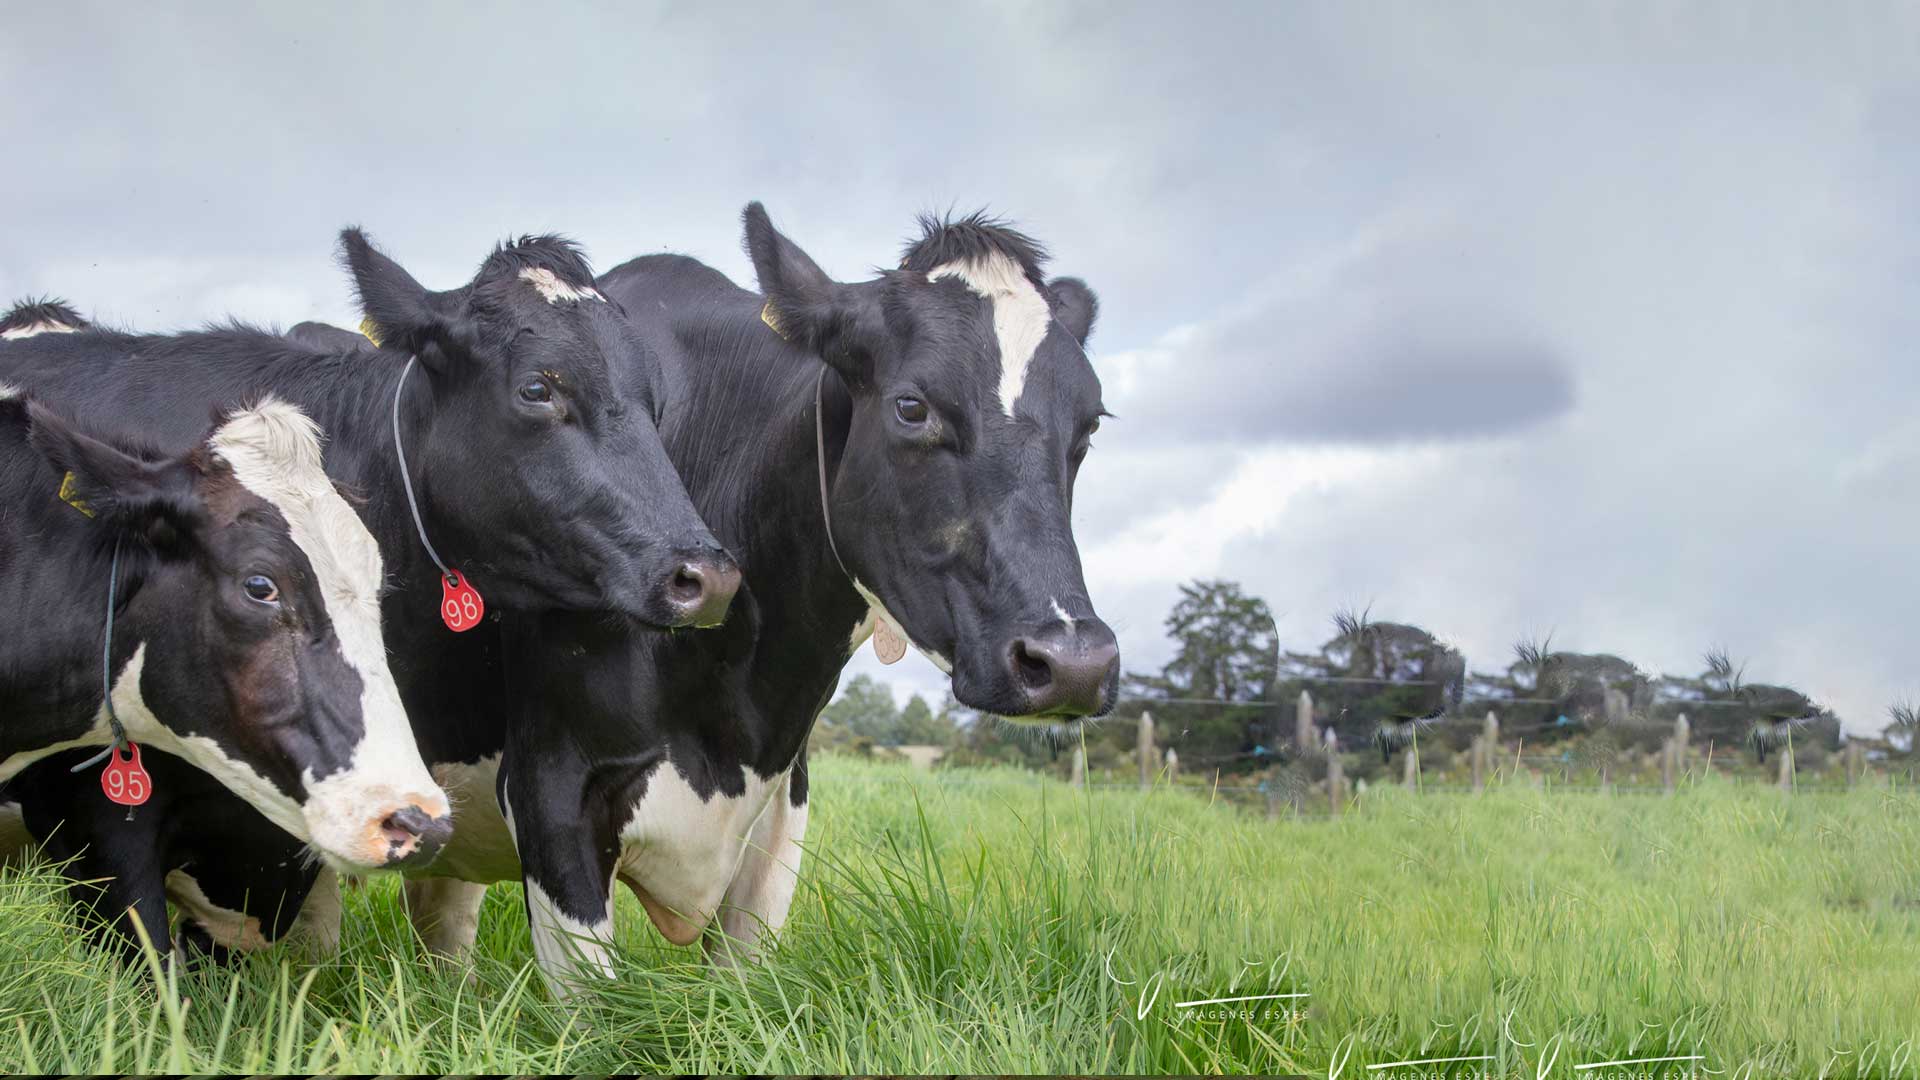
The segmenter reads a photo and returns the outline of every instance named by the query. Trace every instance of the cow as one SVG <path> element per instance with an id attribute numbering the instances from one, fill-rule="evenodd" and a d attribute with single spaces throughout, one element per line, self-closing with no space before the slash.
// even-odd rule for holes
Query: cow
<path id="1" fill-rule="evenodd" d="M 560 608 L 657 627 L 703 627 L 723 620 L 740 577 L 737 567 L 694 512 L 661 442 L 657 424 L 662 395 L 660 368 L 617 304 L 606 301 L 577 247 L 556 237 L 527 237 L 497 246 L 468 285 L 430 293 L 356 229 L 347 229 L 340 244 L 377 346 L 294 340 L 240 324 L 170 337 L 93 330 L 0 343 L 0 378 L 16 379 L 53 398 L 142 425 L 164 438 L 179 438 L 179 415 L 202 401 L 252 389 L 272 391 L 306 406 L 333 440 L 327 469 L 355 497 L 386 563 L 389 587 L 380 605 L 400 693 L 427 761 L 455 765 L 499 753 L 507 714 L 498 620 L 510 612 Z M 121 831 L 116 848 L 163 847 L 171 824 L 154 815 L 126 824 L 107 821 L 82 802 L 24 809 L 28 821 L 99 821 Z M 487 615 L 457 634 L 442 623 L 444 564 L 482 592 Z M 179 852 L 140 869 L 152 890 L 189 858 Z M 492 792 L 455 791 L 455 804 L 494 805 Z M 322 867 L 319 881 L 337 889 L 336 875 Z M 15 784 L 30 796 L 47 785 Z"/>
<path id="2" fill-rule="evenodd" d="M 835 284 L 753 204 L 745 214 L 746 239 L 766 295 L 752 294 L 690 257 L 642 257 L 599 278 L 599 291 L 631 312 L 673 402 L 660 431 L 700 513 L 740 561 L 745 581 L 726 624 L 698 634 L 661 634 L 589 615 L 516 613 L 502 622 L 511 713 L 500 748 L 466 757 L 434 756 L 447 740 L 422 735 L 431 763 L 462 809 L 454 842 L 405 887 L 410 913 L 431 951 L 453 955 L 471 947 L 487 882 L 522 879 L 537 958 L 555 994 L 571 994 L 582 972 L 610 972 L 611 882 L 624 880 L 669 941 L 690 944 L 717 918 L 708 953 L 717 964 L 751 959 L 788 913 L 809 809 L 805 739 L 853 653 L 872 637 L 884 660 L 897 660 L 910 643 L 950 672 L 963 703 L 1017 721 L 1049 724 L 1102 716 L 1113 708 L 1119 672 L 1118 644 L 1089 601 L 1069 523 L 1073 482 L 1103 412 L 1099 381 L 1083 350 L 1096 313 L 1093 292 L 1074 278 L 1045 279 L 1038 244 L 986 217 L 925 222 L 898 269 L 865 284 Z M 337 913 L 337 882 L 322 877 L 306 904 Z M 270 874 L 258 910 L 285 913 L 287 890 Z"/>
<path id="3" fill-rule="evenodd" d="M 429 876 L 465 880 L 409 882 L 412 913 L 431 944 L 454 951 L 471 944 L 483 883 L 521 876 L 540 966 L 563 998 L 586 972 L 610 973 L 611 882 L 625 881 L 668 941 L 690 944 L 717 920 L 708 953 L 722 964 L 753 958 L 762 935 L 779 930 L 791 901 L 808 811 L 805 739 L 850 656 L 870 637 L 888 662 L 912 645 L 949 673 L 962 703 L 1019 721 L 1050 724 L 1103 716 L 1115 703 L 1119 666 L 1117 641 L 1090 604 L 1069 522 L 1073 483 L 1103 412 L 1099 381 L 1083 349 L 1095 318 L 1095 295 L 1078 279 L 1043 277 L 1040 246 L 988 217 L 925 221 L 897 269 L 856 285 L 834 282 L 754 204 L 744 211 L 745 237 L 763 292 L 755 295 L 687 256 L 644 256 L 602 275 L 597 287 L 630 310 L 660 357 L 674 405 L 661 432 L 699 511 L 742 565 L 745 582 L 728 623 L 702 635 L 661 635 L 558 612 L 507 621 L 504 646 L 517 671 L 507 745 L 498 764 L 502 837 L 468 831 Z"/>
<path id="4" fill-rule="evenodd" d="M 291 835 L 297 857 L 308 847 L 332 868 L 357 871 L 430 861 L 450 833 L 449 802 L 420 759 L 386 657 L 377 609 L 383 567 L 372 537 L 325 476 L 318 428 L 297 409 L 272 397 L 220 414 L 211 431 L 175 456 L 83 428 L 9 385 L 0 383 L 0 498 L 11 510 L 0 518 L 0 782 L 46 756 L 76 747 L 108 747 L 106 754 L 80 754 L 80 769 L 112 756 L 105 773 L 59 777 L 67 789 L 107 791 L 140 806 L 153 796 L 142 753 L 176 753 Z M 123 928 L 164 926 L 165 900 L 135 878 L 109 882 L 99 906 Z"/>

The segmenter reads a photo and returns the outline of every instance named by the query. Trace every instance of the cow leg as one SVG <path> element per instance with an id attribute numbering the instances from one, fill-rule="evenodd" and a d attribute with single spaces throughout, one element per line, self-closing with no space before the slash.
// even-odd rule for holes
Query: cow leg
<path id="1" fill-rule="evenodd" d="M 335 869 L 324 867 L 317 874 L 285 937 L 299 953 L 312 960 L 326 959 L 337 955 L 340 946 L 342 917 L 341 885 Z"/>
<path id="2" fill-rule="evenodd" d="M 788 774 L 788 783 L 778 790 L 749 833 L 747 849 L 722 901 L 718 933 L 709 932 L 704 941 L 710 962 L 722 966 L 756 962 L 760 955 L 759 943 L 762 936 L 776 934 L 785 923 L 797 881 L 808 814 L 806 764 L 803 756 Z"/>
<path id="3" fill-rule="evenodd" d="M 472 948 L 477 936 L 479 913 L 488 885 L 451 878 L 430 878 L 408 878 L 404 884 L 404 894 L 410 919 L 429 952 L 436 956 L 458 959 Z"/>
<path id="4" fill-rule="evenodd" d="M 613 936 L 612 885 L 619 840 L 587 822 L 565 814 L 552 815 L 560 820 L 548 820 L 540 792 L 513 789 L 519 773 L 505 781 L 511 793 L 505 814 L 520 856 L 528 918 L 536 960 L 555 1000 L 564 1002 L 585 985 L 585 978 L 614 976 L 610 950 Z"/>
<path id="5" fill-rule="evenodd" d="M 172 951 L 164 872 L 156 852 L 131 846 L 107 856 L 97 853 L 95 844 L 80 852 L 57 851 L 62 846 L 50 838 L 47 848 L 50 857 L 65 863 L 64 872 L 69 880 L 68 890 L 72 903 L 97 915 L 107 925 L 91 934 L 102 945 L 117 945 L 126 960 L 135 962 L 142 953 L 136 926 L 144 930 L 155 951 L 166 961 Z"/>
<path id="6" fill-rule="evenodd" d="M 524 879 L 528 915 L 536 959 L 555 999 L 563 1002 L 587 985 L 583 976 L 612 978 L 615 974 L 610 951 L 613 938 L 611 860 L 596 859 L 590 851 L 547 861 L 540 873 L 555 875 L 544 882 L 530 868 Z"/>
<path id="7" fill-rule="evenodd" d="M 0 866 L 24 865 L 28 852 L 32 849 L 34 842 L 31 832 L 26 828 L 22 805 L 18 801 L 0 800 Z"/>

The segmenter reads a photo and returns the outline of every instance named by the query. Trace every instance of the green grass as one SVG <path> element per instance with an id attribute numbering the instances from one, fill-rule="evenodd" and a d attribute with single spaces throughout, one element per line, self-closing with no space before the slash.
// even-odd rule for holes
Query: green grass
<path id="1" fill-rule="evenodd" d="M 665 947 L 623 894 L 621 975 L 563 1011 L 533 974 L 518 888 L 490 892 L 471 976 L 425 960 L 402 918 L 393 881 L 348 893 L 343 955 L 318 967 L 274 951 L 233 970 L 191 971 L 170 985 L 124 971 L 81 944 L 46 869 L 0 873 L 0 1071 L 172 1073 L 1013 1072 L 1301 1072 L 1352 1077 L 1395 1076 L 1368 1063 L 1491 1053 L 1491 1075 L 1593 1077 L 1574 1063 L 1701 1053 L 1701 1075 L 1920 1075 L 1920 799 L 1903 790 L 1798 796 L 1711 781 L 1670 798 L 1547 793 L 1516 786 L 1477 797 L 1376 789 L 1341 820 L 1267 821 L 1180 791 L 1079 791 L 1010 770 L 933 775 L 830 759 L 815 764 L 814 832 L 793 919 L 773 960 L 746 972 L 707 969 L 696 951 Z M 1311 996 L 1253 1006 L 1269 1016 L 1207 1016 L 1176 1001 L 1279 992 Z"/>

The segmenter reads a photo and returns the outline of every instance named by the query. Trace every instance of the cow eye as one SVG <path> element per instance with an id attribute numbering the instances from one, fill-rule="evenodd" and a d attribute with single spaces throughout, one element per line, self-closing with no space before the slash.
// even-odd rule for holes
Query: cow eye
<path id="1" fill-rule="evenodd" d="M 552 390 L 544 380 L 532 379 L 523 384 L 518 391 L 522 400 L 530 404 L 542 405 L 552 403 Z"/>
<path id="2" fill-rule="evenodd" d="M 896 399 L 896 414 L 902 422 L 915 425 L 926 423 L 929 416 L 928 406 L 923 400 L 910 396 L 903 396 Z"/>
<path id="3" fill-rule="evenodd" d="M 244 579 L 243 588 L 250 599 L 261 604 L 277 604 L 279 600 L 278 588 L 271 579 L 260 575 L 255 575 Z"/>

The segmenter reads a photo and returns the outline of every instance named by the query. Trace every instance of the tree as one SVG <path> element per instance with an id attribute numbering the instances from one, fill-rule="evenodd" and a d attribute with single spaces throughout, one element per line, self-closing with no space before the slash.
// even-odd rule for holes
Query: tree
<path id="1" fill-rule="evenodd" d="M 839 697 L 822 711 L 819 724 L 827 725 L 850 738 L 863 738 L 879 744 L 897 740 L 900 716 L 889 687 L 865 673 L 854 676 L 843 689 Z"/>
<path id="2" fill-rule="evenodd" d="M 1180 587 L 1180 597 L 1163 623 L 1176 651 L 1157 675 L 1129 675 L 1130 688 L 1140 697 L 1160 700 L 1152 706 L 1161 729 L 1160 743 L 1180 748 L 1183 759 L 1196 764 L 1215 763 L 1226 769 L 1263 767 L 1273 760 L 1260 751 L 1278 749 L 1282 736 L 1279 709 L 1272 704 L 1279 659 L 1277 629 L 1266 601 L 1246 594 L 1238 583 L 1220 580 L 1198 580 Z M 1129 729 L 1110 736 L 1131 745 L 1133 732 Z"/>
<path id="3" fill-rule="evenodd" d="M 924 698 L 917 694 L 911 696 L 899 715 L 896 731 L 898 744 L 907 744 L 951 746 L 957 737 L 957 728 L 951 715 L 946 712 L 936 713 Z"/>

